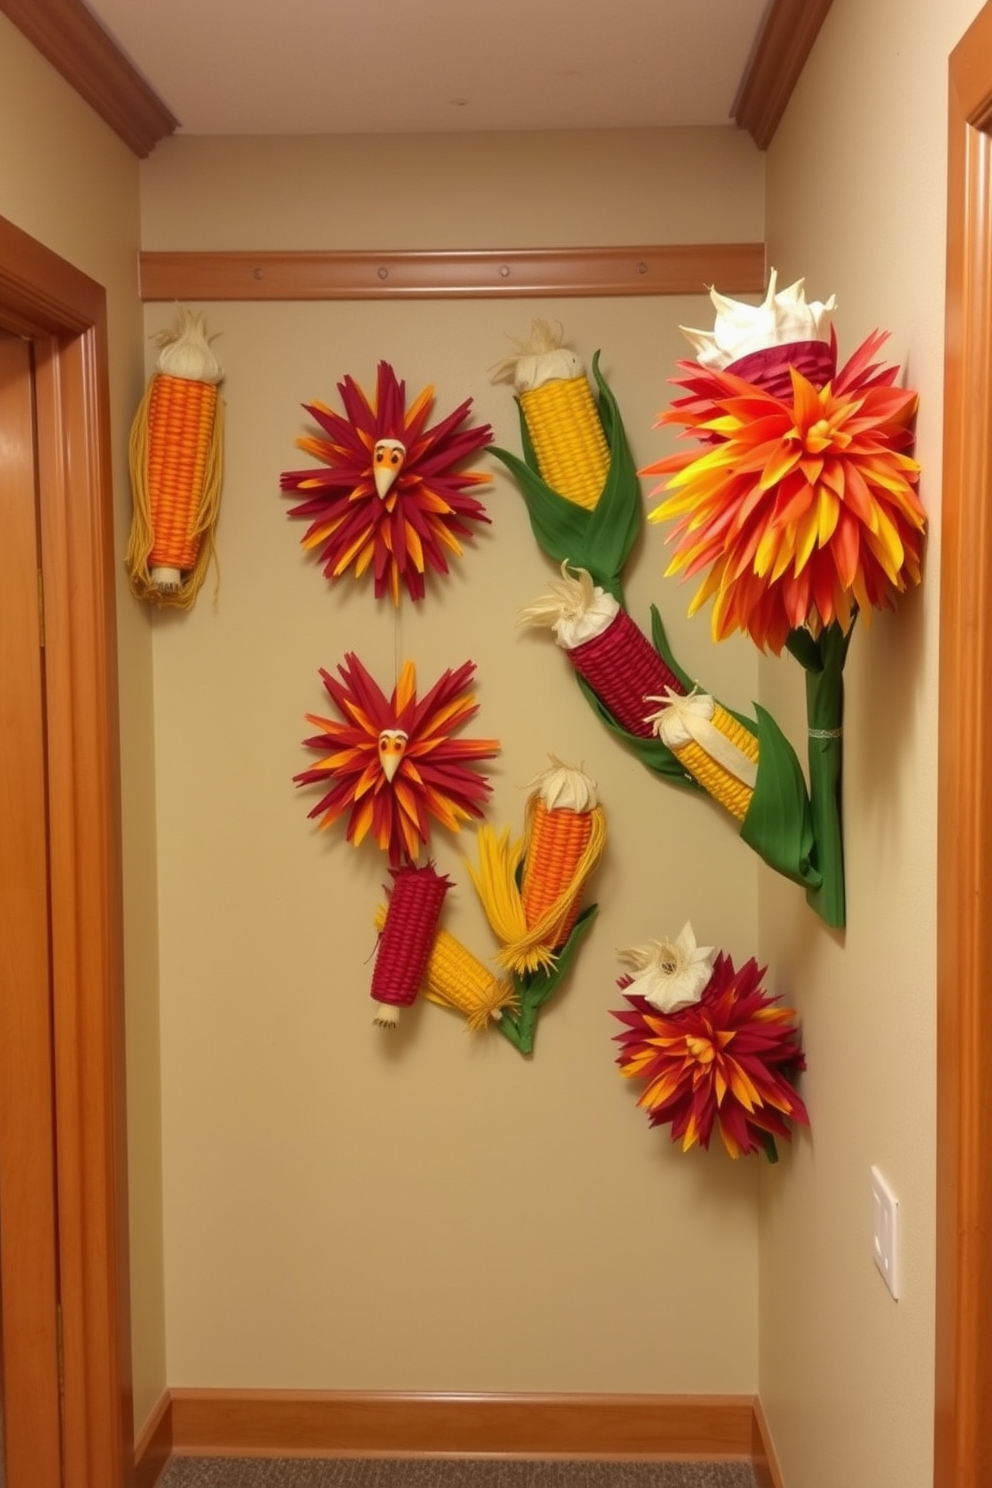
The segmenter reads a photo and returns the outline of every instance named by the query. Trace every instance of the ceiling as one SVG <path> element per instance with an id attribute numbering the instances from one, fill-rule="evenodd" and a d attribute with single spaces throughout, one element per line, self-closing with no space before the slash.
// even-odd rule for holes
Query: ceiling
<path id="1" fill-rule="evenodd" d="M 149 0 L 85 0 L 87 8 L 178 122 L 180 134 L 238 135 L 591 129 L 723 125 L 732 122 L 735 98 L 758 39 L 769 0 L 556 0 L 365 0 Z"/>

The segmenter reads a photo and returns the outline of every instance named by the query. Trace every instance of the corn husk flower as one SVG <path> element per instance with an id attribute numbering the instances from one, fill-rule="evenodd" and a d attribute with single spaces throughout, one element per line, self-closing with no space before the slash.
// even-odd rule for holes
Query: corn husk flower
<path id="1" fill-rule="evenodd" d="M 646 1082 L 637 1103 L 648 1115 L 650 1126 L 671 1125 L 671 1139 L 687 1151 L 697 1144 L 707 1150 L 715 1132 L 732 1158 L 763 1150 L 772 1162 L 777 1159 L 776 1138 L 790 1139 L 792 1123 L 809 1124 L 806 1106 L 795 1088 L 795 1080 L 805 1066 L 793 1009 L 782 1007 L 762 990 L 763 971 L 752 958 L 737 971 L 731 959 L 720 951 L 700 999 L 670 1013 L 659 1012 L 626 975 L 618 981 L 629 1007 L 613 1014 L 625 1027 L 615 1038 L 621 1047 L 617 1059 L 622 1076 Z"/>
<path id="2" fill-rule="evenodd" d="M 658 417 L 658 425 L 679 425 L 696 445 L 647 467 L 642 473 L 668 477 L 656 491 L 665 498 L 648 519 L 675 523 L 666 539 L 676 548 L 666 573 L 705 577 L 689 608 L 692 614 L 712 598 L 712 630 L 717 641 L 739 629 L 775 655 L 786 647 L 805 669 L 815 869 L 821 884 L 808 895 L 814 908 L 833 927 L 845 924 L 840 792 L 844 665 L 856 615 L 894 605 L 901 592 L 920 582 L 926 517 L 917 492 L 919 467 L 912 454 L 917 394 L 896 386 L 897 368 L 875 361 L 887 334 L 874 331 L 837 372 L 832 301 L 806 304 L 802 281 L 777 294 L 773 270 L 767 298 L 759 308 L 740 305 L 712 292 L 718 319 L 713 333 L 688 331 L 701 360 L 679 364 L 683 375 L 673 380 L 687 392 Z"/>
<path id="3" fill-rule="evenodd" d="M 303 742 L 323 755 L 318 763 L 293 777 L 298 785 L 318 784 L 326 790 L 308 815 L 326 829 L 347 813 L 347 839 L 357 846 L 369 835 L 388 856 L 391 866 L 414 860 L 430 838 L 431 818 L 454 832 L 467 820 L 481 817 L 491 786 L 477 768 L 479 762 L 494 757 L 499 747 L 497 740 L 453 737 L 479 710 L 473 696 L 466 690 L 475 670 L 471 661 L 444 673 L 424 697 L 417 699 L 415 666 L 406 661 L 388 698 L 353 652 L 338 667 L 338 678 L 321 669 L 324 686 L 341 717 L 336 719 L 308 713 L 307 720 L 320 731 Z"/>
<path id="4" fill-rule="evenodd" d="M 676 939 L 650 942 L 646 945 L 629 948 L 618 952 L 621 962 L 630 968 L 630 977 L 626 989 L 631 996 L 640 996 L 657 1011 L 666 1014 L 676 1012 L 699 1001 L 712 976 L 715 948 L 697 946 L 691 924 L 687 923 Z"/>
<path id="5" fill-rule="evenodd" d="M 484 823 L 477 833 L 479 865 L 469 864 L 469 871 L 488 920 L 501 946 L 495 960 L 513 973 L 520 1006 L 519 1015 L 504 1016 L 498 1027 L 525 1054 L 531 1051 L 538 1012 L 564 978 L 579 940 L 591 922 L 596 906 L 581 907 L 586 883 L 600 860 L 605 845 L 606 823 L 593 780 L 581 769 L 566 765 L 551 755 L 549 768 L 532 783 L 525 812 L 524 837 L 512 841 L 508 827 L 499 833 Z"/>
<path id="6" fill-rule="evenodd" d="M 296 444 L 327 467 L 284 472 L 280 478 L 281 490 L 305 497 L 288 514 L 311 520 L 301 542 L 308 551 L 318 552 L 325 577 L 334 581 L 350 571 L 356 579 L 371 571 L 376 599 L 388 594 L 398 606 L 403 588 L 415 602 L 424 598 L 426 572 L 448 573 L 448 557 L 462 554 L 461 539 L 471 537 L 474 523 L 490 521 L 482 504 L 470 491 L 490 481 L 490 475 L 465 469 L 465 462 L 485 448 L 492 438 L 490 426 L 466 426 L 472 402 L 468 399 L 437 424 L 427 427 L 434 402 L 434 389 L 428 385 L 407 408 L 405 388 L 388 362 L 379 362 L 375 396 L 371 400 L 350 375 L 338 384 L 344 415 L 319 402 L 303 405 L 324 433 L 300 438 Z"/>
<path id="7" fill-rule="evenodd" d="M 215 556 L 214 533 L 219 512 L 223 475 L 224 405 L 217 388 L 224 374 L 206 331 L 204 316 L 179 306 L 173 327 L 164 330 L 155 337 L 160 349 L 155 368 L 134 419 L 130 435 L 129 460 L 133 499 L 133 516 L 126 557 L 132 593 L 160 605 L 191 609 Z"/>
<path id="8" fill-rule="evenodd" d="M 449 878 L 438 874 L 431 862 L 420 867 L 406 866 L 391 870 L 394 883 L 389 895 L 371 983 L 371 995 L 377 1004 L 375 1025 L 389 1029 L 396 1028 L 402 1008 L 412 1005 L 417 996 L 427 968 L 445 895 L 451 886 Z"/>

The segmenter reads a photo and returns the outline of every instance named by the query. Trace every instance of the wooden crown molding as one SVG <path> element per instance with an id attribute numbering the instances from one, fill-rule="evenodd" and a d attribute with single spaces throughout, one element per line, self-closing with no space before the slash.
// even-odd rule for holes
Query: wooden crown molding
<path id="1" fill-rule="evenodd" d="M 763 243 L 450 252 L 144 252 L 139 255 L 139 289 L 144 301 L 226 301 L 467 298 L 547 296 L 673 295 L 703 293 L 715 282 L 727 293 L 761 293 L 764 287 L 765 251 Z"/>
<path id="2" fill-rule="evenodd" d="M 178 121 L 80 0 L 0 0 L 0 9 L 138 157 L 148 157 L 155 145 L 178 127 Z"/>
<path id="3" fill-rule="evenodd" d="M 170 136 L 179 122 L 81 0 L 0 0 L 0 9 L 140 159 L 146 157 L 160 140 Z M 832 1 L 833 0 L 773 0 L 731 110 L 737 124 L 748 131 L 760 149 L 768 147 Z"/>
<path id="4" fill-rule="evenodd" d="M 740 85 L 732 109 L 732 115 L 739 127 L 748 131 L 759 149 L 766 150 L 773 137 L 833 0 L 772 0 L 754 51 Z"/>

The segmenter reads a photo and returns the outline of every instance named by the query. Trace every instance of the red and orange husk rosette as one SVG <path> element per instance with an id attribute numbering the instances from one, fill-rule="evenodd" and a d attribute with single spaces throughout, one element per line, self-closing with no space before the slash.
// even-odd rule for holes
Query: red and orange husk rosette
<path id="1" fill-rule="evenodd" d="M 398 606 L 403 589 L 414 602 L 424 599 L 427 573 L 446 575 L 449 557 L 462 555 L 462 540 L 473 536 L 474 524 L 490 522 L 483 505 L 471 492 L 492 480 L 488 474 L 466 469 L 466 462 L 484 450 L 492 438 L 491 427 L 469 425 L 471 398 L 431 426 L 428 422 L 434 406 L 434 387 L 428 386 L 407 405 L 406 388 L 389 363 L 380 360 L 372 398 L 348 375 L 338 384 L 343 414 L 318 401 L 303 406 L 321 428 L 319 434 L 300 437 L 296 445 L 321 463 L 309 469 L 282 472 L 281 491 L 301 498 L 288 514 L 310 521 L 301 542 L 306 550 L 318 554 L 326 578 L 332 582 L 350 572 L 357 580 L 371 572 L 376 600 L 388 594 Z"/>
<path id="2" fill-rule="evenodd" d="M 687 391 L 657 418 L 657 426 L 679 425 L 695 446 L 649 465 L 641 474 L 666 476 L 656 493 L 666 496 L 648 520 L 674 522 L 666 539 L 675 549 L 667 574 L 705 575 L 689 613 L 713 599 L 712 630 L 715 641 L 742 630 L 764 651 L 788 650 L 806 670 L 809 781 L 814 843 L 812 865 L 822 882 L 806 891 L 810 903 L 830 927 L 846 923 L 840 793 L 842 764 L 843 670 L 857 614 L 894 605 L 898 595 L 920 581 L 926 516 L 916 489 L 920 467 L 912 457 L 917 394 L 895 385 L 898 369 L 875 360 L 888 334 L 874 331 L 837 372 L 835 339 L 829 321 L 834 303 L 806 305 L 801 281 L 776 294 L 774 270 L 764 304 L 755 308 L 710 295 L 719 312 L 715 332 L 685 332 L 700 350 L 700 360 L 682 362 L 674 383 Z"/>
<path id="3" fill-rule="evenodd" d="M 374 1021 L 377 1026 L 392 1030 L 398 1024 L 401 1008 L 412 1006 L 423 982 L 434 941 L 445 895 L 451 886 L 450 879 L 437 873 L 432 863 L 417 867 L 412 865 L 390 870 L 394 881 L 388 899 L 385 920 L 379 941 L 371 986 L 371 995 L 378 1005 Z"/>
<path id="4" fill-rule="evenodd" d="M 699 999 L 668 1013 L 660 1011 L 643 995 L 629 990 L 635 979 L 625 974 L 618 982 L 629 1008 L 612 1013 L 625 1027 L 615 1038 L 621 1048 L 616 1060 L 623 1076 L 646 1082 L 636 1104 L 646 1111 L 651 1126 L 670 1125 L 672 1140 L 687 1151 L 697 1144 L 706 1150 L 716 1132 L 732 1159 L 762 1150 L 771 1162 L 778 1161 L 776 1138 L 791 1139 L 791 1123 L 809 1124 L 808 1111 L 794 1084 L 805 1065 L 793 1009 L 782 1007 L 761 988 L 764 971 L 752 957 L 737 971 L 730 957 L 719 951 L 710 977 Z"/>

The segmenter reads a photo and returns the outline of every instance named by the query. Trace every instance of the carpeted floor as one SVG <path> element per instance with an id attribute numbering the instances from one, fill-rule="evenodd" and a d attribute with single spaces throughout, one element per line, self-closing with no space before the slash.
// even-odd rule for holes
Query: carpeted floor
<path id="1" fill-rule="evenodd" d="M 259 1459 L 175 1458 L 159 1481 L 158 1488 L 758 1488 L 749 1463 L 554 1461 L 525 1461 L 502 1459 Z"/>

